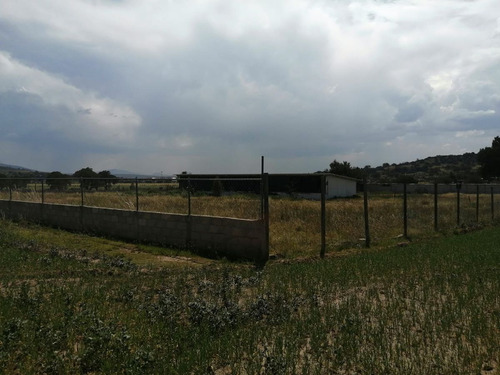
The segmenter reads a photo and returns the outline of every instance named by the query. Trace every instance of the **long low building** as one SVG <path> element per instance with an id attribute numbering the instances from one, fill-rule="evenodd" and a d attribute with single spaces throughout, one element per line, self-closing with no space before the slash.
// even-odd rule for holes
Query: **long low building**
<path id="1" fill-rule="evenodd" d="M 325 175 L 326 185 L 326 198 L 329 199 L 339 197 L 350 197 L 356 195 L 358 179 L 327 173 L 311 173 L 309 174 L 269 174 L 269 194 L 287 194 L 301 197 L 309 199 L 320 199 L 321 195 L 321 177 Z M 212 192 L 217 191 L 226 192 L 247 192 L 260 193 L 261 188 L 260 184 L 261 174 L 179 174 L 177 178 L 180 188 L 186 189 L 189 187 L 194 191 Z"/>

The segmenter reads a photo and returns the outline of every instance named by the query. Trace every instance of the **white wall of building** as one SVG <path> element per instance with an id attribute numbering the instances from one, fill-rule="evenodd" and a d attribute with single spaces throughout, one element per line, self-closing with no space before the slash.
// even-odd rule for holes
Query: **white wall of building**
<path id="1" fill-rule="evenodd" d="M 326 193 L 326 198 L 328 199 L 338 197 L 351 197 L 356 195 L 356 180 L 352 179 L 344 178 L 339 176 L 327 175 L 326 180 L 327 180 Z"/>
<path id="2" fill-rule="evenodd" d="M 357 180 L 339 176 L 331 175 L 327 175 L 326 178 L 327 183 L 326 190 L 326 199 L 338 198 L 343 197 L 352 197 L 356 195 L 357 191 Z M 321 193 L 299 193 L 298 196 L 302 198 L 316 200 L 321 200 Z"/>

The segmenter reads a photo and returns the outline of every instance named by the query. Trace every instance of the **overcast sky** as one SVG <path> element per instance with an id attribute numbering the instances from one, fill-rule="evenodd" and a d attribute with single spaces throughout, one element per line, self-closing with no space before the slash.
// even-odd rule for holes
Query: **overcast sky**
<path id="1" fill-rule="evenodd" d="M 247 173 L 260 171 L 260 156 L 265 155 L 267 172 L 312 172 L 325 169 L 334 159 L 360 166 L 409 161 L 436 155 L 460 154 L 486 147 L 500 131 L 500 12 L 499 0 L 351 0 L 253 0 L 249 1 L 203 0 L 0 0 L 0 163 L 14 164 L 44 171 L 73 172 L 88 165 L 97 171 L 117 168 L 142 173 L 162 172 L 167 175 L 187 171 L 195 173 Z"/>

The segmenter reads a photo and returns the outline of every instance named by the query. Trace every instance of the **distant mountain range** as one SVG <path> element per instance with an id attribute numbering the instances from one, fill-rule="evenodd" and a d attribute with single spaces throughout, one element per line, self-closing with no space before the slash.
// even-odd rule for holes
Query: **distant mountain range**
<path id="1" fill-rule="evenodd" d="M 0 167 L 1 169 L 16 170 L 20 170 L 33 171 L 26 168 L 20 166 L 12 165 L 11 165 L 0 163 Z"/>

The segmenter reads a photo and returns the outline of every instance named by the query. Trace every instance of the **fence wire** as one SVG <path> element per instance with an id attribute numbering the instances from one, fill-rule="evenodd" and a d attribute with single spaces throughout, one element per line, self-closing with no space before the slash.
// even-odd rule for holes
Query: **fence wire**
<path id="1" fill-rule="evenodd" d="M 169 179 L 139 179 L 74 178 L 46 179 L 21 178 L 11 179 L 0 179 L 0 199 L 55 204 L 81 205 L 95 207 L 168 213 L 173 214 L 185 214 L 230 217 L 246 219 L 260 219 L 262 215 L 262 182 L 261 178 L 188 179 L 181 181 Z"/>
<path id="2" fill-rule="evenodd" d="M 428 236 L 435 232 L 459 231 L 466 228 L 500 221 L 500 184 L 407 184 L 405 195 L 405 184 L 360 184 L 357 194 L 353 197 L 326 200 L 323 224 L 320 201 L 299 198 L 297 194 L 278 194 L 271 192 L 269 199 L 269 232 L 271 253 L 286 255 L 316 254 L 325 245 L 327 251 L 364 246 L 366 239 L 366 216 L 371 240 L 375 244 L 390 240 L 400 241 L 405 238 Z M 50 181 L 46 179 L 0 178 L 0 199 L 55 204 L 66 204 L 189 215 L 200 215 L 254 219 L 263 219 L 263 183 L 261 178 L 194 178 L 184 176 L 178 180 L 164 179 L 89 179 L 69 178 Z M 363 187 L 368 191 L 368 211 L 366 215 L 363 200 Z"/>

